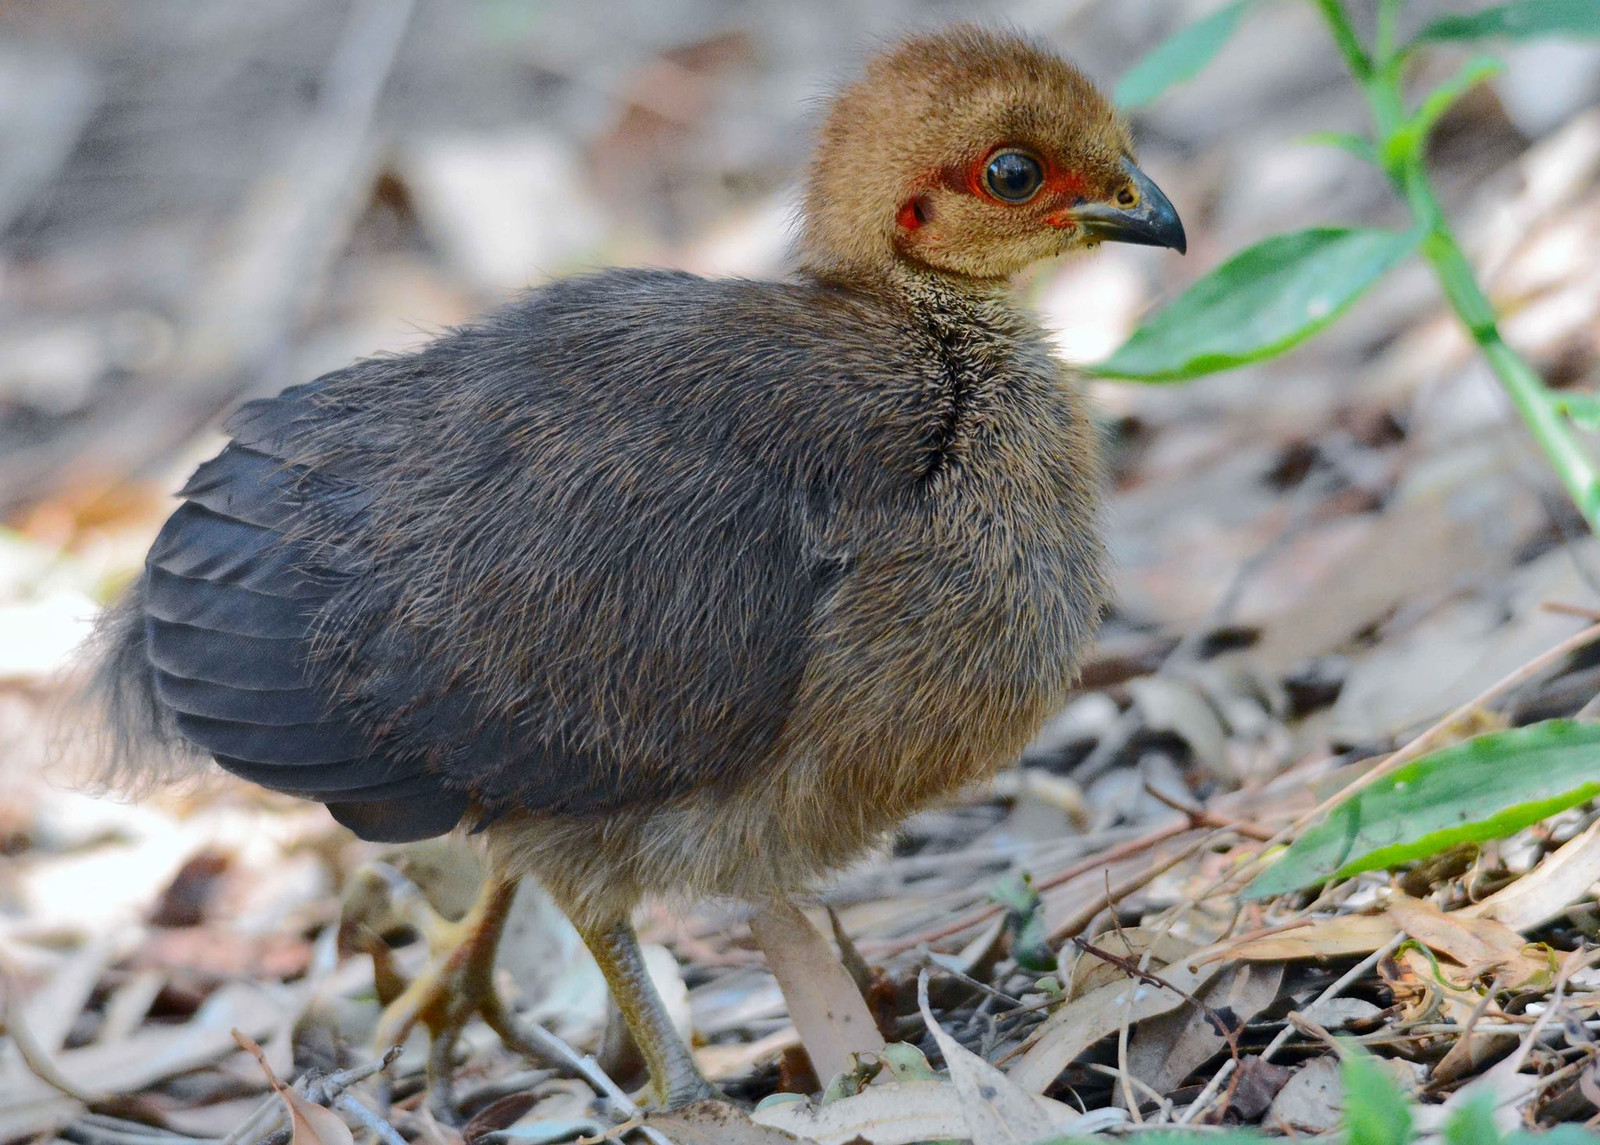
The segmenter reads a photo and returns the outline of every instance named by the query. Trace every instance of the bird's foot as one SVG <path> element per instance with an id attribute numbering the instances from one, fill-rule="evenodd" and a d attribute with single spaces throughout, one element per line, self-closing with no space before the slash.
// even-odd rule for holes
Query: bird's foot
<path id="1" fill-rule="evenodd" d="M 725 1096 L 707 1081 L 692 1063 L 687 1067 L 668 1067 L 668 1073 L 659 1086 L 654 1082 L 639 1094 L 635 1096 L 639 1103 L 666 1110 L 675 1110 L 702 1100 L 726 1100 Z"/>
<path id="2" fill-rule="evenodd" d="M 427 1100 L 430 1111 L 446 1124 L 458 1121 L 453 1094 L 454 1053 L 463 1028 L 477 1016 L 499 1032 L 512 1026 L 513 1016 L 494 983 L 494 969 L 499 942 L 516 890 L 515 882 L 490 878 L 468 914 L 457 923 L 445 920 L 419 899 L 411 912 L 430 949 L 428 965 L 385 1006 L 372 1037 L 379 1051 L 402 1042 L 418 1024 L 428 1029 L 430 1039 Z"/>
<path id="3" fill-rule="evenodd" d="M 588 1078 L 621 1111 L 632 1102 L 588 1060 L 538 1025 L 519 1020 L 497 990 L 494 975 L 497 950 L 516 891 L 516 881 L 490 876 L 469 913 L 458 922 L 443 920 L 417 893 L 408 897 L 408 913 L 428 944 L 431 958 L 425 970 L 400 989 L 389 967 L 379 963 L 380 994 L 391 983 L 390 997 L 373 1035 L 379 1051 L 402 1042 L 419 1023 L 430 1032 L 427 1103 L 431 1112 L 445 1124 L 458 1121 L 452 1086 L 455 1048 L 468 1021 L 480 1016 L 507 1047 L 539 1062 Z M 632 927 L 624 920 L 609 927 L 579 928 L 606 977 L 650 1070 L 651 1082 L 641 1103 L 660 1109 L 674 1109 L 720 1095 L 704 1078 L 651 983 Z"/>
<path id="4" fill-rule="evenodd" d="M 578 928 L 606 978 L 615 1001 L 650 1071 L 651 1083 L 643 1096 L 643 1103 L 664 1109 L 676 1109 L 703 1099 L 721 1097 L 698 1069 L 691 1051 L 674 1026 L 673 1021 L 652 982 L 634 930 L 625 919 L 608 925 L 578 924 Z"/>
<path id="5" fill-rule="evenodd" d="M 517 1018 L 493 980 L 497 951 L 517 884 L 490 878 L 468 914 L 456 923 L 440 917 L 412 887 L 405 911 L 427 943 L 431 954 L 425 969 L 395 994 L 380 1017 L 372 1040 L 379 1051 L 401 1042 L 420 1024 L 430 1035 L 426 1102 L 431 1113 L 445 1125 L 460 1122 L 453 1089 L 456 1046 L 467 1023 L 480 1017 L 508 1048 L 537 1062 L 589 1080 L 617 1107 L 620 1116 L 628 1116 L 627 1108 L 613 1099 L 625 1097 L 591 1062 L 537 1024 Z M 652 1108 L 675 1109 L 718 1094 L 699 1073 L 685 1049 L 679 1054 L 667 1053 L 643 1093 L 628 1099 Z"/>

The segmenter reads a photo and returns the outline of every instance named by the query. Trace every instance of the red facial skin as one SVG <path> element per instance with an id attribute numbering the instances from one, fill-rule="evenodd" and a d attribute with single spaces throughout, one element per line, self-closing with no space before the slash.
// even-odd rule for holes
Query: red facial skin
<path id="1" fill-rule="evenodd" d="M 923 212 L 919 203 L 919 197 L 914 196 L 904 203 L 897 214 L 897 223 L 904 231 L 914 231 L 922 226 L 924 221 Z"/>
<path id="2" fill-rule="evenodd" d="M 1085 198 L 1086 184 L 1078 173 L 1061 167 L 1030 149 L 1019 148 L 1036 157 L 1044 167 L 1044 183 L 1036 194 L 1024 203 L 1010 203 L 995 196 L 988 189 L 984 177 L 987 166 L 997 152 L 1014 148 L 1013 144 L 1001 144 L 993 148 L 965 168 L 951 167 L 936 169 L 917 183 L 918 188 L 940 186 L 965 192 L 1002 206 L 1039 208 L 1043 204 L 1051 204 L 1054 208 L 1040 218 L 1044 224 L 1056 228 L 1070 228 L 1077 225 L 1070 211 Z M 920 195 L 913 195 L 903 203 L 896 215 L 896 223 L 902 231 L 912 232 L 924 225 L 926 219 Z"/>

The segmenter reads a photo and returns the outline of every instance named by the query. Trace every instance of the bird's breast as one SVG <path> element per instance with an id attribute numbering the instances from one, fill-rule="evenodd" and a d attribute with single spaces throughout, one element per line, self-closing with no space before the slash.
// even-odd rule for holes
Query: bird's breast
<path id="1" fill-rule="evenodd" d="M 851 523 L 857 540 L 850 575 L 828 603 L 786 738 L 833 777 L 838 799 L 880 809 L 885 823 L 1012 760 L 1065 700 L 1105 596 L 1104 559 L 1096 512 L 1098 470 L 1091 430 L 1078 393 L 1053 374 L 1005 389 L 982 410 L 960 454 L 930 480 Z"/>

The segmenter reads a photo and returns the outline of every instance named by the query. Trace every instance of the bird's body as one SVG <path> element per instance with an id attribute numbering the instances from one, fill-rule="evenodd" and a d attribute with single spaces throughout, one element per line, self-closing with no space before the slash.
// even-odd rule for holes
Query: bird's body
<path id="1" fill-rule="evenodd" d="M 245 407 L 227 424 L 233 442 L 197 471 L 150 552 L 140 584 L 109 624 L 102 682 L 124 733 L 187 745 L 251 781 L 321 801 L 365 839 L 411 840 L 466 827 L 484 831 L 497 875 L 476 919 L 470 991 L 480 994 L 514 878 L 532 872 L 551 890 L 596 951 L 670 1103 L 708 1092 L 644 978 L 627 916 L 644 894 L 783 898 L 860 855 L 915 810 L 1012 760 L 1065 695 L 1105 594 L 1093 434 L 1079 392 L 1010 295 L 1009 279 L 1030 262 L 1107 239 L 1183 247 L 1172 206 L 1134 165 L 1117 115 L 1069 64 L 1017 39 L 963 28 L 888 51 L 834 104 L 813 163 L 798 267 L 788 282 L 712 281 L 665 271 L 609 271 L 554 283 L 412 354 L 368 360 Z"/>
<path id="2" fill-rule="evenodd" d="M 198 472 L 150 554 L 142 617 L 155 704 L 171 713 L 180 736 L 253 782 L 321 800 L 364 837 L 403 840 L 484 823 L 493 842 L 579 907 L 612 917 L 647 892 L 750 897 L 791 891 L 850 860 L 916 808 L 1010 761 L 1063 696 L 1102 595 L 1101 556 L 1094 519 L 1095 451 L 1082 400 L 1033 327 L 1001 293 L 955 295 L 909 276 L 899 297 L 863 296 L 822 285 L 710 281 L 672 272 L 616 271 L 554 283 L 413 355 L 373 359 L 244 408 L 228 423 L 235 441 Z"/>

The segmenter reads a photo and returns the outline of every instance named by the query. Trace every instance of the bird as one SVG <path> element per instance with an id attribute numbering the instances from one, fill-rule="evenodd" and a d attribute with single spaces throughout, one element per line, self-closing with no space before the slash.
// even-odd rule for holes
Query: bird
<path id="1" fill-rule="evenodd" d="M 1082 387 L 1019 301 L 1013 280 L 1029 265 L 1115 241 L 1185 251 L 1186 235 L 1173 204 L 1136 164 L 1128 124 L 1082 73 L 1048 46 L 1012 32 L 959 25 L 907 36 L 877 52 L 828 105 L 808 169 L 792 263 L 782 280 L 713 279 L 667 269 L 607 269 L 550 281 L 411 353 L 370 358 L 241 406 L 224 425 L 230 441 L 189 478 L 126 597 L 100 622 L 96 685 L 115 736 L 108 766 L 121 783 L 210 764 L 264 787 L 320 802 L 360 839 L 397 843 L 459 832 L 481 835 L 490 873 L 448 956 L 418 977 L 384 1017 L 396 1035 L 420 1020 L 432 1031 L 437 1069 L 469 1016 L 507 1025 L 489 971 L 516 885 L 531 876 L 554 897 L 592 950 L 650 1071 L 654 1102 L 672 1109 L 713 1095 L 645 972 L 631 915 L 645 897 L 788 902 L 881 844 L 907 816 L 1010 764 L 1067 697 L 1109 595 L 1095 431 Z"/>

